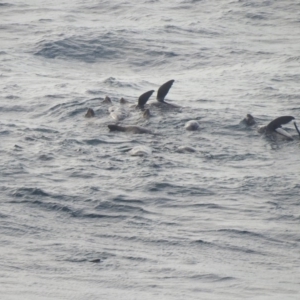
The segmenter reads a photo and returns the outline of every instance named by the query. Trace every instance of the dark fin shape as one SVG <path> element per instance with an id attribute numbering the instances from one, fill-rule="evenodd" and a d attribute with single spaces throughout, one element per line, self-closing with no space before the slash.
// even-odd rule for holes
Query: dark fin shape
<path id="1" fill-rule="evenodd" d="M 294 119 L 295 119 L 294 117 L 290 116 L 281 116 L 283 117 L 279 117 L 270 122 L 267 126 L 267 129 L 271 131 L 275 131 L 276 129 L 281 127 L 281 125 L 286 124 L 293 120 Z"/>
<path id="2" fill-rule="evenodd" d="M 297 133 L 298 131 L 299 139 L 300 137 L 300 132 L 298 127 L 296 123 L 297 122 L 294 122 L 294 126 L 295 126 Z"/>
<path id="3" fill-rule="evenodd" d="M 124 128 L 118 125 L 113 124 L 109 124 L 111 125 L 108 125 L 108 127 L 110 130 L 111 131 L 124 131 Z"/>
<path id="4" fill-rule="evenodd" d="M 89 108 L 85 115 L 86 118 L 91 118 L 95 116 L 95 113 L 93 109 L 91 108 Z"/>
<path id="5" fill-rule="evenodd" d="M 151 96 L 153 94 L 154 90 L 149 90 L 151 91 L 146 92 L 139 97 L 138 100 L 138 107 L 140 108 L 144 108 L 144 106 L 147 102 Z"/>
<path id="6" fill-rule="evenodd" d="M 101 102 L 107 104 L 112 104 L 111 98 L 108 96 L 106 96 L 104 100 Z"/>
<path id="7" fill-rule="evenodd" d="M 164 102 L 164 99 L 168 93 L 175 80 L 171 80 L 167 82 L 160 86 L 160 87 L 157 92 L 157 101 L 162 102 Z"/>

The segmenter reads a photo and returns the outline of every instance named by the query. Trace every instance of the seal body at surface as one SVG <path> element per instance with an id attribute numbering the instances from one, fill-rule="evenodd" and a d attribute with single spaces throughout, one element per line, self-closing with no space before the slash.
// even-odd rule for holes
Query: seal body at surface
<path id="1" fill-rule="evenodd" d="M 152 154 L 152 150 L 151 148 L 146 146 L 141 145 L 139 146 L 133 147 L 129 152 L 130 155 L 133 156 L 147 156 Z"/>
<path id="2" fill-rule="evenodd" d="M 123 126 L 112 124 L 111 124 L 107 126 L 110 130 L 111 131 L 116 131 L 127 132 L 137 134 L 145 134 L 145 133 L 149 134 L 153 134 L 154 133 L 150 130 L 139 126 Z"/>
<path id="3" fill-rule="evenodd" d="M 129 102 L 127 100 L 122 97 L 119 101 L 121 105 L 122 104 L 126 104 Z"/>
<path id="4" fill-rule="evenodd" d="M 186 122 L 184 127 L 185 127 L 186 130 L 193 131 L 199 130 L 200 126 L 200 124 L 195 120 L 191 120 L 187 122 Z"/>
<path id="5" fill-rule="evenodd" d="M 120 107 L 114 106 L 110 107 L 109 106 L 109 110 L 111 118 L 117 121 L 120 121 L 124 119 L 129 115 L 129 111 L 124 107 L 122 106 Z"/>

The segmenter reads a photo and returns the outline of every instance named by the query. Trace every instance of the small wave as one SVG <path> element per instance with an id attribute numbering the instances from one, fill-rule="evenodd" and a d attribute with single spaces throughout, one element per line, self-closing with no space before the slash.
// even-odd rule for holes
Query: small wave
<path id="1" fill-rule="evenodd" d="M 61 99 L 66 98 L 66 95 L 60 94 L 49 94 L 44 96 L 47 98 L 54 99 Z"/>
<path id="2" fill-rule="evenodd" d="M 266 16 L 265 16 L 261 14 L 259 14 L 247 13 L 246 15 L 246 19 L 247 18 L 255 20 L 266 20 Z"/>
<path id="3" fill-rule="evenodd" d="M 217 231 L 222 232 L 226 232 L 235 234 L 240 235 L 245 235 L 249 236 L 256 237 L 264 238 L 264 236 L 260 234 L 252 232 L 245 230 L 229 229 L 221 229 Z"/>
<path id="4" fill-rule="evenodd" d="M 7 218 L 9 216 L 1 213 L 0 213 L 0 218 Z"/>
<path id="5" fill-rule="evenodd" d="M 192 34 L 196 33 L 197 35 L 210 37 L 219 35 L 219 33 L 215 31 L 210 30 L 201 28 L 201 29 L 195 27 L 200 25 L 198 23 L 192 22 L 190 25 L 190 27 L 181 27 L 173 25 L 165 25 L 164 30 L 165 28 L 165 32 L 170 33 L 181 33 L 185 34 L 192 33 Z M 207 48 L 202 48 L 198 50 L 202 50 L 200 51 L 210 50 Z"/>
<path id="6" fill-rule="evenodd" d="M 37 188 L 20 188 L 16 190 L 11 194 L 15 197 L 19 197 L 36 196 L 48 197 L 51 195 L 41 189 Z"/>
<path id="7" fill-rule="evenodd" d="M 0 3 L 0 7 L 10 7 L 15 6 L 13 4 L 9 3 Z"/>
<path id="8" fill-rule="evenodd" d="M 121 81 L 113 77 L 109 77 L 107 78 L 102 82 L 110 86 L 115 87 L 127 87 L 131 88 L 133 87 L 133 83 L 131 82 L 127 82 Z"/>
<path id="9" fill-rule="evenodd" d="M 46 23 L 53 22 L 53 20 L 51 19 L 39 19 L 38 21 L 42 23 Z"/>
<path id="10" fill-rule="evenodd" d="M 188 277 L 191 279 L 195 279 L 208 282 L 220 282 L 232 280 L 235 280 L 236 278 L 228 276 L 225 277 L 219 276 L 215 274 L 199 274 L 197 275 L 193 275 Z"/>
<path id="11" fill-rule="evenodd" d="M 45 114 L 49 116 L 53 116 L 59 118 L 59 121 L 64 122 L 70 119 L 71 118 L 76 118 L 77 116 L 81 117 L 82 116 L 83 117 L 89 107 L 92 107 L 99 106 L 99 101 L 97 100 L 101 98 L 92 98 L 94 99 L 89 99 L 82 101 L 76 100 L 69 102 L 60 103 L 55 105 L 51 107 L 46 111 L 42 114 L 39 116 L 44 116 Z M 107 108 L 105 107 L 101 107 L 99 108 L 94 110 L 97 116 L 107 115 Z"/>
<path id="12" fill-rule="evenodd" d="M 98 139 L 90 139 L 88 140 L 83 140 L 83 142 L 89 145 L 91 145 L 95 146 L 100 144 L 104 144 L 108 143 L 107 141 Z"/>
<path id="13" fill-rule="evenodd" d="M 27 107 L 18 105 L 12 105 L 14 106 L 4 107 L 0 107 L 0 112 L 28 112 L 32 110 Z M 15 99 L 13 98 L 8 98 L 11 99 Z"/>
<path id="14" fill-rule="evenodd" d="M 290 57 L 285 60 L 285 62 L 300 62 L 300 56 L 292 56 L 294 57 Z"/>
<path id="15" fill-rule="evenodd" d="M 150 212 L 138 206 L 136 206 L 125 204 L 119 204 L 108 202 L 110 203 L 104 202 L 95 207 L 96 210 L 107 211 L 111 211 L 125 213 L 136 213 L 139 215 L 145 214 Z"/>
<path id="16" fill-rule="evenodd" d="M 148 258 L 140 257 L 126 256 L 122 257 L 131 261 L 146 262 L 149 260 Z"/>
<path id="17" fill-rule="evenodd" d="M 49 161 L 54 159 L 54 157 L 52 156 L 46 155 L 44 154 L 39 156 L 39 160 L 45 161 Z"/>
<path id="18" fill-rule="evenodd" d="M 34 196 L 38 196 L 39 199 L 41 196 L 45 197 L 49 197 L 50 195 L 40 190 L 41 191 L 34 191 L 31 193 L 27 193 L 23 194 L 19 191 L 13 195 L 16 197 L 24 197 L 28 198 L 26 200 L 16 201 L 10 201 L 10 203 L 27 204 L 33 205 L 43 209 L 50 210 L 50 211 L 63 212 L 70 214 L 72 216 L 77 213 L 73 210 L 73 209 L 65 205 L 55 202 L 50 202 L 38 200 L 33 200 L 35 199 L 31 197 Z"/>
<path id="19" fill-rule="evenodd" d="M 171 195 L 180 193 L 182 196 L 182 194 L 195 195 L 214 195 L 215 193 L 210 190 L 204 188 L 196 187 L 185 186 L 175 185 L 168 183 L 152 183 L 148 190 L 151 192 L 158 192 L 163 190 L 167 192 L 167 193 Z"/>
<path id="20" fill-rule="evenodd" d="M 12 100 L 20 99 L 20 97 L 15 95 L 9 95 L 4 98 Z"/>
<path id="21" fill-rule="evenodd" d="M 105 214 L 95 213 L 89 213 L 78 211 L 74 212 L 72 212 L 72 217 L 79 218 L 96 219 L 114 219 L 123 220 L 127 218 L 126 216 L 122 215 Z"/>
<path id="22" fill-rule="evenodd" d="M 204 241 L 205 240 L 198 239 L 200 240 L 196 240 L 191 242 L 192 244 L 203 245 L 212 245 L 212 243 Z"/>
<path id="23" fill-rule="evenodd" d="M 38 49 L 35 53 L 35 55 L 41 56 L 52 59 L 57 58 L 61 59 L 68 58 L 83 61 L 88 63 L 92 63 L 99 59 L 106 60 L 110 60 L 124 57 L 124 52 L 122 48 L 129 43 L 123 38 L 119 35 L 111 33 L 106 33 L 101 36 L 97 38 L 89 38 L 85 36 L 72 36 L 61 40 L 53 41 L 44 41 L 40 42 L 37 46 Z"/>
<path id="24" fill-rule="evenodd" d="M 242 0 L 238 0 L 239 3 L 242 3 L 242 6 L 247 7 L 263 7 L 265 8 L 267 6 L 271 6 L 272 2 L 273 1 L 268 0 L 262 1 L 254 1 Z"/>
<path id="25" fill-rule="evenodd" d="M 71 102 L 66 102 L 58 104 L 55 105 L 50 108 L 49 109 L 48 111 L 50 112 L 59 110 L 63 108 L 64 111 L 67 108 L 76 106 L 80 104 L 78 101 L 73 101 Z M 52 95 L 48 95 L 45 97 L 52 97 Z"/>
<path id="26" fill-rule="evenodd" d="M 89 213 L 84 213 L 86 214 L 82 214 L 78 215 L 77 213 L 76 217 L 79 217 L 77 216 L 84 218 L 94 218 L 92 219 L 97 218 L 118 218 L 118 220 L 120 216 L 116 216 L 103 214 Z"/>
<path id="27" fill-rule="evenodd" d="M 4 131 L 0 131 L 0 135 L 9 135 L 11 132 L 7 130 L 2 130 Z"/>
<path id="28" fill-rule="evenodd" d="M 31 129 L 31 130 L 44 133 L 50 133 L 55 134 L 59 133 L 58 131 L 48 128 L 35 128 Z"/>
<path id="29" fill-rule="evenodd" d="M 126 63 L 140 67 L 150 66 L 154 67 L 163 64 L 169 63 L 166 58 L 170 59 L 178 55 L 175 51 L 168 48 L 157 47 L 157 41 L 150 39 L 144 39 L 142 47 L 140 39 L 132 39 L 132 35 L 131 31 L 117 30 L 114 32 L 105 33 L 98 37 L 76 36 L 72 36 L 61 40 L 51 41 L 46 41 L 44 40 L 37 44 L 33 54 L 49 59 L 66 59 L 82 61 L 88 63 L 104 62 L 117 63 L 121 61 L 123 64 L 126 59 Z"/>

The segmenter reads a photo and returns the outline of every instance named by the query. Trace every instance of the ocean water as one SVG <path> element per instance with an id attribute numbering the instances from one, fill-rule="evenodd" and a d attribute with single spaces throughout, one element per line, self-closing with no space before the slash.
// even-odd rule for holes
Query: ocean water
<path id="1" fill-rule="evenodd" d="M 0 214 L 0 285 L 1 299 L 289 299 L 300 299 L 300 140 L 292 124 L 285 125 L 286 130 L 296 138 L 292 142 L 260 135 L 255 128 L 249 128 L 240 122 L 250 112 L 261 126 L 282 115 L 291 115 L 299 119 L 300 39 L 300 5 L 298 1 L 202 0 L 161 1 L 157 0 L 107 1 L 94 0 L 60 1 L 7 0 L 0 3 L 0 138 L 1 209 Z M 175 81 L 167 96 L 168 102 L 179 105 L 179 109 L 164 110 L 150 107 L 151 118 L 145 119 L 132 107 L 142 93 L 154 89 L 171 79 Z M 133 134 L 125 132 L 109 132 L 107 125 L 116 122 L 109 116 L 108 105 L 101 102 L 107 94 L 118 107 L 121 96 L 129 101 L 130 115 L 119 125 L 137 125 L 153 130 L 155 134 Z M 151 148 L 148 156 L 130 156 L 130 150 L 137 146 Z M 200 122 L 200 131 L 187 132 L 183 126 L 189 119 Z M 95 110 L 96 118 L 88 119 L 83 116 L 89 107 Z M 178 147 L 193 147 L 196 151 L 179 153 Z M 155 101 L 156 91 L 149 101 Z"/>

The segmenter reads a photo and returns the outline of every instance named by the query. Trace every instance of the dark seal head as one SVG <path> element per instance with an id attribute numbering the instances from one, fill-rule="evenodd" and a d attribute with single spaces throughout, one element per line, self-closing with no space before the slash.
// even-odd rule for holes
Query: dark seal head
<path id="1" fill-rule="evenodd" d="M 256 124 L 256 122 L 254 118 L 251 114 L 247 114 L 246 116 L 247 117 L 243 119 L 243 122 L 248 126 L 252 126 Z"/>
<path id="2" fill-rule="evenodd" d="M 107 104 L 112 104 L 111 98 L 107 96 L 106 96 L 104 100 L 103 99 L 102 103 Z"/>
<path id="3" fill-rule="evenodd" d="M 123 97 L 119 100 L 120 104 L 127 104 L 128 103 L 127 99 L 126 101 Z"/>
<path id="4" fill-rule="evenodd" d="M 92 108 L 88 108 L 88 109 L 85 115 L 86 118 L 91 118 L 95 116 L 95 113 L 93 109 Z"/>

